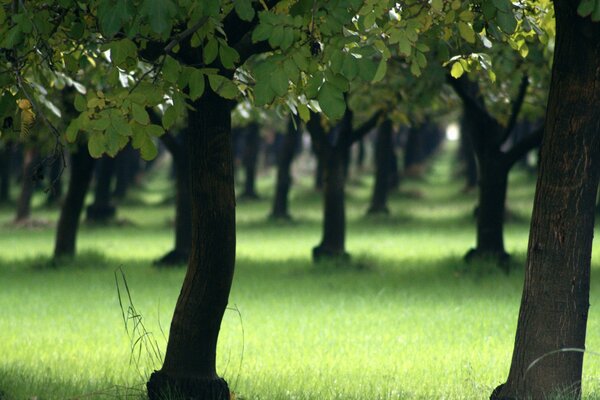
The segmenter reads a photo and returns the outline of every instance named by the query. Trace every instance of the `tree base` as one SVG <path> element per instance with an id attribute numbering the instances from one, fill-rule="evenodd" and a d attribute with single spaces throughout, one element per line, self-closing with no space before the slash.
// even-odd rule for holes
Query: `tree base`
<path id="1" fill-rule="evenodd" d="M 515 398 L 501 395 L 502 390 L 506 384 L 502 384 L 500 385 L 494 389 L 490 396 L 490 400 L 515 400 Z"/>
<path id="2" fill-rule="evenodd" d="M 387 215 L 391 214 L 387 206 L 383 205 L 379 206 L 372 206 L 368 209 L 367 214 L 370 215 Z"/>
<path id="3" fill-rule="evenodd" d="M 107 222 L 115 218 L 116 212 L 116 208 L 111 205 L 97 205 L 93 204 L 88 206 L 86 210 L 86 220 L 90 222 L 101 223 Z"/>
<path id="4" fill-rule="evenodd" d="M 170 251 L 160 258 L 154 261 L 153 264 L 158 267 L 167 267 L 184 266 L 188 264 L 189 258 L 189 253 L 181 251 L 175 249 Z"/>
<path id="5" fill-rule="evenodd" d="M 465 254 L 464 259 L 468 264 L 475 261 L 487 261 L 496 263 L 497 265 L 507 273 L 509 272 L 510 264 L 510 255 L 504 251 L 481 250 L 481 249 L 472 248 Z"/>
<path id="6" fill-rule="evenodd" d="M 276 212 L 272 212 L 268 217 L 269 220 L 284 221 L 291 221 L 292 219 L 291 215 L 287 213 Z"/>
<path id="7" fill-rule="evenodd" d="M 231 395 L 227 383 L 224 379 L 217 377 L 213 379 L 209 378 L 177 378 L 171 377 L 161 371 L 156 371 L 151 374 L 149 381 L 146 384 L 149 400 L 162 400 L 166 399 L 189 400 L 230 400 Z"/>
<path id="8" fill-rule="evenodd" d="M 350 254 L 342 250 L 334 250 L 324 247 L 321 245 L 313 248 L 312 253 L 313 262 L 330 261 L 342 262 L 346 262 L 350 261 Z"/>

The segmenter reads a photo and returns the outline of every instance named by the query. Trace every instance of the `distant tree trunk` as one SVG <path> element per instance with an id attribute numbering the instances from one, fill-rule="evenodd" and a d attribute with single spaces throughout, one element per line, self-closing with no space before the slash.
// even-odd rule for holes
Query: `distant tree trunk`
<path id="1" fill-rule="evenodd" d="M 477 185 L 478 180 L 477 169 L 477 163 L 473 147 L 472 138 L 473 133 L 466 132 L 471 129 L 464 115 L 461 119 L 460 129 L 459 158 L 463 165 L 465 180 L 465 185 L 464 189 L 465 192 L 475 188 Z"/>
<path id="2" fill-rule="evenodd" d="M 247 199 L 258 199 L 259 197 L 256 191 L 256 177 L 258 160 L 258 156 L 260 145 L 260 135 L 258 123 L 251 123 L 245 130 L 245 142 L 243 156 L 243 162 L 245 174 L 244 189 L 241 197 Z"/>
<path id="3" fill-rule="evenodd" d="M 289 192 L 292 182 L 291 174 L 290 170 L 298 142 L 300 138 L 301 132 L 300 126 L 294 126 L 294 122 L 290 119 L 288 125 L 287 134 L 285 135 L 282 147 L 279 151 L 277 163 L 277 177 L 275 193 L 272 210 L 270 217 L 276 219 L 291 219 L 288 207 L 288 202 Z"/>
<path id="4" fill-rule="evenodd" d="M 105 156 L 99 160 L 96 173 L 96 185 L 94 195 L 94 201 L 92 205 L 88 206 L 87 211 L 87 220 L 92 222 L 103 223 L 107 222 L 115 217 L 116 211 L 115 207 L 111 201 L 111 185 L 114 172 L 115 163 L 115 159 L 111 157 Z"/>
<path id="5" fill-rule="evenodd" d="M 89 154 L 87 146 L 81 144 L 75 152 L 71 154 L 70 173 L 70 178 L 66 195 L 61 210 L 56 232 L 54 252 L 54 257 L 74 256 L 76 252 L 76 241 L 80 217 L 88 190 L 93 172 L 95 160 Z"/>
<path id="6" fill-rule="evenodd" d="M 149 400 L 164 399 L 168 393 L 176 393 L 184 398 L 216 400 L 230 400 L 230 394 L 227 383 L 217 375 L 215 363 L 218 334 L 227 303 L 233 277 L 235 254 L 235 202 L 230 111 L 233 103 L 216 95 L 207 85 L 203 96 L 192 104 L 197 111 L 189 111 L 189 126 L 198 130 L 189 135 L 190 142 L 188 147 L 190 186 L 192 200 L 192 244 L 187 273 L 176 306 L 171 326 L 164 363 L 160 371 L 154 371 L 147 384 Z"/>
<path id="7" fill-rule="evenodd" d="M 189 133 L 185 130 L 179 134 L 179 140 L 169 134 L 162 135 L 161 139 L 172 155 L 175 169 L 176 189 L 175 233 L 175 240 L 174 249 L 170 251 L 155 262 L 156 265 L 168 266 L 171 265 L 184 265 L 188 262 L 192 239 L 191 212 L 191 196 L 189 186 L 189 176 L 188 155 L 186 150 L 189 145 Z"/>
<path id="8" fill-rule="evenodd" d="M 24 221 L 29 218 L 31 214 L 31 202 L 37 178 L 34 175 L 34 170 L 37 166 L 38 154 L 36 149 L 26 149 L 24 153 L 23 162 L 21 190 L 17 205 L 17 210 L 14 222 Z"/>
<path id="9" fill-rule="evenodd" d="M 380 125 L 377 134 L 375 149 L 375 158 L 376 164 L 375 181 L 368 214 L 377 214 L 381 213 L 388 214 L 389 210 L 387 206 L 387 199 L 391 184 L 391 168 L 393 161 L 392 157 L 394 151 L 393 147 L 392 126 L 391 120 L 387 119 Z"/>
<path id="10" fill-rule="evenodd" d="M 420 175 L 419 169 L 423 156 L 423 136 L 417 127 L 411 127 L 408 132 L 408 136 L 405 148 L 404 157 L 404 169 L 407 174 L 412 176 L 416 176 Z"/>
<path id="11" fill-rule="evenodd" d="M 362 170 L 364 167 L 366 155 L 364 140 L 365 139 L 362 139 L 358 141 L 357 145 L 358 148 L 356 161 L 356 165 L 359 170 Z"/>
<path id="12" fill-rule="evenodd" d="M 49 180 L 50 186 L 47 197 L 46 202 L 47 205 L 50 206 L 57 204 L 61 199 L 63 194 L 62 175 L 63 169 L 63 165 L 61 160 L 56 160 L 50 165 L 49 174 Z"/>
<path id="13" fill-rule="evenodd" d="M 594 220 L 594 206 L 600 172 L 600 115 L 597 111 L 600 107 L 600 75 L 597 68 L 600 63 L 600 24 L 577 16 L 578 1 L 555 0 L 556 30 L 556 41 L 543 144 L 530 233 L 524 285 L 511 367 L 507 382 L 492 392 L 491 399 L 541 399 L 551 397 L 559 392 L 571 398 L 580 398 L 581 392 L 583 353 L 567 349 L 585 349 L 586 326 L 589 306 L 590 266 Z"/>
<path id="14" fill-rule="evenodd" d="M 395 190 L 399 188 L 401 179 L 401 174 L 399 168 L 398 158 L 396 152 L 396 146 L 394 140 L 393 134 L 392 136 L 392 141 L 391 156 L 389 168 L 390 170 L 390 190 Z"/>
<path id="15" fill-rule="evenodd" d="M 139 168 L 139 153 L 129 144 L 118 153 L 115 159 L 115 188 L 113 194 L 114 198 L 119 199 L 125 198 L 129 189 L 134 182 Z"/>
<path id="16" fill-rule="evenodd" d="M 12 158 L 12 146 L 9 144 L 5 144 L 2 148 L 0 155 L 0 203 L 6 203 L 10 201 L 10 189 Z"/>

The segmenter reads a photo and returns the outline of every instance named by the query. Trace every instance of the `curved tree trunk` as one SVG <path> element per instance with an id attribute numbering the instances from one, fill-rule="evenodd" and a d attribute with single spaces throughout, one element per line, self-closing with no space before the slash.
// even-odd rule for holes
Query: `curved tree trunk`
<path id="1" fill-rule="evenodd" d="M 192 208 L 192 244 L 187 273 L 176 306 L 171 326 L 164 363 L 160 371 L 154 371 L 147 384 L 149 400 L 163 399 L 167 393 L 177 393 L 185 398 L 192 398 L 212 400 L 229 400 L 230 395 L 227 383 L 217 375 L 215 363 L 217 339 L 223 315 L 227 304 L 233 276 L 235 257 L 235 204 L 231 128 L 231 102 L 220 97 L 207 87 L 202 97 L 193 104 L 196 111 L 190 111 L 188 124 L 198 130 L 191 133 L 188 149 Z"/>
<path id="2" fill-rule="evenodd" d="M 387 206 L 387 201 L 389 190 L 391 187 L 391 176 L 393 160 L 393 156 L 392 125 L 391 120 L 385 120 L 378 129 L 375 150 L 375 159 L 376 163 L 375 180 L 370 206 L 368 212 L 370 214 L 376 214 L 381 213 L 388 214 L 389 210 Z"/>
<path id="3" fill-rule="evenodd" d="M 31 214 L 31 202 L 37 177 L 34 176 L 34 170 L 36 167 L 38 156 L 37 150 L 33 149 L 26 149 L 24 153 L 23 164 L 22 182 L 21 190 L 17 205 L 16 215 L 14 221 L 19 222 L 23 221 L 29 218 Z"/>
<path id="4" fill-rule="evenodd" d="M 243 158 L 243 162 L 245 175 L 244 188 L 241 198 L 248 199 L 258 199 L 259 197 L 256 191 L 256 177 L 259 151 L 260 147 L 260 135 L 258 123 L 251 123 L 245 130 L 245 134 Z"/>
<path id="5" fill-rule="evenodd" d="M 566 390 L 570 398 L 580 398 L 583 357 L 589 302 L 590 268 L 594 219 L 594 206 L 600 172 L 600 115 L 597 111 L 600 107 L 600 73 L 598 69 L 600 62 L 600 24 L 577 16 L 578 1 L 555 0 L 556 28 L 556 44 L 539 174 L 533 210 L 523 293 L 510 372 L 506 383 L 495 390 L 491 399 L 541 399 Z"/>
<path id="6" fill-rule="evenodd" d="M 54 252 L 54 257 L 70 256 L 74 256 L 76 252 L 76 241 L 80 217 L 84 204 L 86 195 L 88 191 L 93 172 L 95 160 L 89 154 L 87 146 L 83 145 L 78 147 L 77 151 L 71 154 L 70 173 L 70 178 L 65 198 L 61 210 L 56 232 Z"/>
<path id="7" fill-rule="evenodd" d="M 104 156 L 99 161 L 96 176 L 96 186 L 94 194 L 94 202 L 87 209 L 86 216 L 88 221 L 99 223 L 103 223 L 107 222 L 115 217 L 116 211 L 115 207 L 111 202 L 111 185 L 114 171 L 115 159 L 108 156 Z"/>
<path id="8" fill-rule="evenodd" d="M 300 138 L 301 132 L 300 126 L 295 126 L 291 118 L 288 124 L 287 134 L 285 135 L 282 147 L 279 151 L 278 159 L 276 187 L 272 210 L 270 217 L 276 219 L 291 219 L 288 207 L 288 196 L 292 181 L 290 170 L 298 142 Z"/>
<path id="9" fill-rule="evenodd" d="M 168 266 L 171 265 L 184 265 L 188 262 L 190 250 L 192 242 L 191 211 L 191 196 L 189 186 L 189 170 L 187 149 L 189 145 L 189 133 L 185 130 L 180 133 L 180 141 L 171 136 L 163 135 L 161 138 L 172 155 L 175 169 L 176 190 L 175 231 L 175 239 L 174 248 L 155 262 L 156 265 Z"/>

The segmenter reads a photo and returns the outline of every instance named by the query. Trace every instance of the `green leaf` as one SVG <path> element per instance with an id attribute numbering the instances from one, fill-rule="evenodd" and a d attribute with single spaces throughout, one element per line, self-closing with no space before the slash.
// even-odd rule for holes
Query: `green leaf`
<path id="1" fill-rule="evenodd" d="M 130 39 L 126 38 L 121 40 L 113 42 L 110 46 L 111 54 L 111 58 L 115 65 L 120 66 L 126 62 L 128 58 L 137 59 L 137 46 Z"/>
<path id="2" fill-rule="evenodd" d="M 266 40 L 272 35 L 273 29 L 273 25 L 265 23 L 260 23 L 254 30 L 252 34 L 252 39 L 253 43 Z"/>
<path id="3" fill-rule="evenodd" d="M 293 60 L 291 59 L 286 59 L 284 62 L 283 67 L 288 79 L 294 83 L 296 83 L 300 77 L 300 72 L 297 66 Z"/>
<path id="4" fill-rule="evenodd" d="M 271 35 L 268 39 L 269 45 L 273 48 L 275 48 L 280 46 L 283 40 L 284 27 L 282 25 L 278 25 L 276 26 L 275 26 Z"/>
<path id="5" fill-rule="evenodd" d="M 298 113 L 300 117 L 304 122 L 308 122 L 310 119 L 310 111 L 306 105 L 302 103 L 298 103 L 297 106 Z"/>
<path id="6" fill-rule="evenodd" d="M 382 59 L 373 78 L 372 82 L 377 82 L 381 80 L 385 75 L 387 71 L 387 60 L 383 59 Z"/>
<path id="7" fill-rule="evenodd" d="M 216 58 L 218 54 L 218 44 L 217 40 L 213 37 L 209 37 L 208 40 L 203 49 L 203 59 L 205 64 L 208 65 L 212 63 Z"/>
<path id="8" fill-rule="evenodd" d="M 219 54 L 222 65 L 226 68 L 231 69 L 235 68 L 235 64 L 239 61 L 240 57 L 237 51 L 229 46 L 225 43 L 221 43 L 219 47 Z"/>
<path id="9" fill-rule="evenodd" d="M 342 117 L 346 109 L 346 103 L 342 91 L 329 82 L 325 82 L 321 87 L 318 94 L 317 99 L 322 110 L 330 119 L 338 119 Z"/>
<path id="10" fill-rule="evenodd" d="M 172 17 L 176 15 L 177 10 L 172 0 L 145 0 L 140 10 L 140 14 L 147 17 L 150 23 L 152 30 L 160 35 L 166 36 L 170 33 L 174 19 Z"/>
<path id="11" fill-rule="evenodd" d="M 172 83 L 176 83 L 178 81 L 181 70 L 181 66 L 175 59 L 170 56 L 167 56 L 164 63 L 162 71 L 164 76 L 165 80 Z"/>
<path id="12" fill-rule="evenodd" d="M 4 9 L 4 7 L 0 7 L 0 25 L 4 24 L 4 23 L 6 20 L 6 15 Z"/>
<path id="13" fill-rule="evenodd" d="M 71 143 L 75 142 L 76 141 L 79 130 L 79 120 L 77 119 L 73 119 L 67 128 L 65 134 L 67 141 Z"/>
<path id="14" fill-rule="evenodd" d="M 100 158 L 105 150 L 105 139 L 103 133 L 90 133 L 88 141 L 88 150 L 90 154 L 93 158 Z"/>
<path id="15" fill-rule="evenodd" d="M 460 35 L 468 42 L 471 43 L 475 43 L 475 33 L 470 25 L 462 21 L 459 21 L 457 25 L 459 30 Z"/>
<path id="16" fill-rule="evenodd" d="M 113 109 L 110 112 L 110 124 L 119 135 L 126 136 L 131 136 L 132 134 L 131 126 L 127 122 L 125 117 L 119 110 Z"/>
<path id="17" fill-rule="evenodd" d="M 261 106 L 269 104 L 272 102 L 275 96 L 275 92 L 271 88 L 268 81 L 257 81 L 257 82 L 254 88 L 254 97 L 256 106 Z"/>
<path id="18" fill-rule="evenodd" d="M 141 156 L 144 160 L 150 160 L 154 159 L 157 155 L 158 154 L 158 150 L 156 146 L 153 141 L 148 137 L 146 135 L 146 140 L 144 140 L 140 148 L 140 152 Z"/>
<path id="19" fill-rule="evenodd" d="M 132 112 L 132 116 L 135 121 L 143 125 L 145 125 L 149 124 L 150 120 L 149 116 L 147 112 L 144 107 L 138 104 L 134 103 L 133 103 L 131 108 Z"/>
<path id="20" fill-rule="evenodd" d="M 175 108 L 176 107 L 168 107 L 165 111 L 162 119 L 162 123 L 163 127 L 167 130 L 171 128 L 174 124 L 176 122 L 177 116 L 177 112 Z"/>
<path id="21" fill-rule="evenodd" d="M 582 17 L 586 17 L 590 15 L 594 10 L 596 5 L 596 0 L 581 0 L 579 5 L 577 9 L 577 13 Z"/>
<path id="22" fill-rule="evenodd" d="M 254 18 L 255 12 L 252 6 L 251 0 L 236 0 L 232 3 L 234 3 L 235 10 L 238 15 L 242 20 L 246 21 L 250 21 Z"/>
<path id="23" fill-rule="evenodd" d="M 412 44 L 411 42 L 406 35 L 400 35 L 398 38 L 398 42 L 399 50 L 400 54 L 407 56 L 409 56 L 411 52 L 412 48 Z"/>
<path id="24" fill-rule="evenodd" d="M 122 27 L 122 19 L 120 15 L 113 10 L 114 4 L 108 1 L 103 1 L 105 2 L 101 2 L 98 8 L 98 19 L 100 24 L 100 28 L 104 36 L 108 38 L 112 38 Z"/>
<path id="25" fill-rule="evenodd" d="M 596 0 L 595 5 L 595 7 L 591 18 L 593 22 L 599 22 L 600 20 L 600 0 Z"/>
<path id="26" fill-rule="evenodd" d="M 152 136 L 157 137 L 161 136 L 165 132 L 162 126 L 154 124 L 153 124 L 146 126 L 146 134 Z"/>
<path id="27" fill-rule="evenodd" d="M 285 27 L 287 28 L 284 28 L 283 35 L 280 46 L 283 50 L 286 50 L 291 47 L 294 42 L 294 29 L 289 27 Z"/>
<path id="28" fill-rule="evenodd" d="M 228 99 L 234 99 L 239 93 L 237 86 L 230 80 L 222 76 L 212 74 L 214 75 L 208 75 L 209 82 L 211 89 L 222 97 Z"/>
<path id="29" fill-rule="evenodd" d="M 286 72 L 283 68 L 277 68 L 272 75 L 270 81 L 270 85 L 274 92 L 278 96 L 283 96 L 287 93 L 288 89 L 288 84 L 289 84 Z"/>
<path id="30" fill-rule="evenodd" d="M 432 0 L 431 3 L 431 7 L 434 11 L 439 12 L 441 12 L 443 9 L 443 0 Z"/>
<path id="31" fill-rule="evenodd" d="M 464 70 L 460 62 L 456 61 L 458 62 L 454 62 L 451 69 L 451 76 L 457 79 L 461 77 L 463 75 L 464 71 Z"/>
<path id="32" fill-rule="evenodd" d="M 370 81 L 373 77 L 377 68 L 373 60 L 369 58 L 364 57 L 359 59 L 353 56 L 349 55 L 343 59 L 341 74 L 345 76 L 347 79 L 352 80 L 358 75 L 365 81 Z"/>
<path id="33" fill-rule="evenodd" d="M 189 94 L 192 100 L 195 100 L 201 97 L 204 91 L 205 87 L 205 79 L 204 75 L 201 71 L 197 69 L 193 69 L 189 76 L 189 87 L 190 91 Z"/>
<path id="34" fill-rule="evenodd" d="M 86 101 L 85 97 L 78 93 L 75 97 L 74 104 L 75 109 L 80 112 L 86 111 L 87 107 L 87 101 Z"/>
<path id="35" fill-rule="evenodd" d="M 498 25 L 505 33 L 510 34 L 514 32 L 517 26 L 517 22 L 512 12 L 507 12 L 509 13 L 499 11 L 496 16 L 496 21 Z"/>

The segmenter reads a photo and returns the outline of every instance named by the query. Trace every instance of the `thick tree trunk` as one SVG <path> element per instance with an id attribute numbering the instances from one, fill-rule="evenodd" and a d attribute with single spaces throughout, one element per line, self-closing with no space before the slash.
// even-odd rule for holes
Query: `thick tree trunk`
<path id="1" fill-rule="evenodd" d="M 476 247 L 468 252 L 464 258 L 468 261 L 477 258 L 490 258 L 498 261 L 501 266 L 505 266 L 509 259 L 509 255 L 505 251 L 503 237 L 503 230 L 508 177 L 509 168 L 504 161 L 503 153 L 487 154 L 479 160 L 479 172 L 480 178 L 478 183 L 479 191 L 479 204 L 477 210 L 477 232 Z"/>
<path id="2" fill-rule="evenodd" d="M 115 188 L 113 194 L 114 198 L 119 199 L 125 198 L 130 187 L 135 181 L 135 177 L 139 168 L 139 154 L 129 143 L 125 148 L 118 153 L 115 159 Z"/>
<path id="3" fill-rule="evenodd" d="M 594 206 L 600 170 L 600 115 L 597 111 L 600 107 L 600 40 L 600 23 L 592 23 L 589 17 L 584 19 L 576 16 L 578 1 L 555 0 L 556 28 L 556 44 L 539 173 L 530 232 L 525 279 L 511 367 L 507 382 L 496 389 L 491 399 L 542 399 L 557 392 L 566 391 L 573 398 L 580 398 L 583 355 L 580 351 L 585 348 L 586 325 L 589 305 L 590 265 L 594 219 Z"/>
<path id="4" fill-rule="evenodd" d="M 17 205 L 17 210 L 14 222 L 20 222 L 29 218 L 31 214 L 31 201 L 33 194 L 36 181 L 36 177 L 34 177 L 34 170 L 37 166 L 38 154 L 36 149 L 28 149 L 24 151 L 21 190 Z"/>
<path id="5" fill-rule="evenodd" d="M 387 199 L 391 183 L 391 176 L 393 161 L 393 156 L 392 125 L 391 120 L 385 120 L 378 129 L 375 150 L 375 159 L 376 163 L 375 180 L 370 206 L 368 212 L 370 214 L 379 214 L 381 213 L 388 214 L 389 210 L 387 206 Z"/>
<path id="6" fill-rule="evenodd" d="M 105 156 L 99 160 L 96 176 L 96 185 L 94 195 L 94 202 L 87 209 L 86 216 L 88 221 L 99 223 L 103 223 L 107 222 L 115 217 L 116 211 L 115 207 L 111 202 L 111 185 L 114 171 L 115 159 L 111 157 Z"/>
<path id="7" fill-rule="evenodd" d="M 290 170 L 298 142 L 301 134 L 301 130 L 299 126 L 295 126 L 292 120 L 290 119 L 282 147 L 279 151 L 278 157 L 276 189 L 270 218 L 279 219 L 291 219 L 288 207 L 288 196 L 292 181 Z"/>
<path id="8" fill-rule="evenodd" d="M 192 245 L 187 272 L 174 314 L 164 362 L 161 370 L 153 373 L 147 385 L 150 400 L 163 399 L 167 393 L 177 393 L 185 398 L 208 400 L 229 400 L 230 395 L 227 383 L 217 375 L 215 362 L 217 340 L 223 315 L 227 304 L 233 276 L 235 259 L 235 202 L 231 132 L 231 102 L 219 97 L 207 87 L 203 96 L 193 104 L 196 111 L 190 113 L 189 124 L 198 130 L 191 133 L 188 149 L 191 194 L 192 198 Z"/>
<path id="9" fill-rule="evenodd" d="M 258 156 L 260 145 L 260 133 L 258 124 L 252 122 L 245 130 L 245 140 L 243 156 L 243 162 L 245 175 L 244 190 L 241 197 L 245 199 L 258 199 L 259 197 L 256 191 L 256 177 L 258 160 Z"/>
<path id="10" fill-rule="evenodd" d="M 320 146 L 319 157 L 321 157 L 323 168 L 323 194 L 324 198 L 323 217 L 323 234 L 321 242 L 317 247 L 313 248 L 313 260 L 317 261 L 321 259 L 332 258 L 340 258 L 345 259 L 349 257 L 345 250 L 345 195 L 344 191 L 345 181 L 344 164 L 345 166 L 344 153 L 345 148 L 341 145 L 333 146 L 328 143 L 328 138 L 324 137 Z"/>
<path id="11" fill-rule="evenodd" d="M 175 168 L 176 190 L 175 233 L 175 241 L 174 248 L 155 262 L 156 265 L 166 266 L 177 265 L 184 265 L 188 262 L 192 240 L 191 213 L 191 196 L 189 186 L 189 181 L 188 158 L 187 149 L 189 145 L 189 133 L 184 130 L 180 135 L 180 141 L 172 137 L 173 141 L 166 146 L 172 154 Z"/>
<path id="12" fill-rule="evenodd" d="M 463 190 L 466 192 L 469 191 L 477 186 L 478 179 L 477 168 L 477 163 L 474 151 L 472 140 L 473 133 L 467 131 L 471 128 L 463 115 L 460 126 L 461 128 L 460 137 L 459 158 L 463 165 L 461 166 L 464 168 L 465 186 Z"/>
<path id="13" fill-rule="evenodd" d="M 0 155 L 0 203 L 6 203 L 10 201 L 10 192 L 12 157 L 12 145 L 7 143 L 3 145 Z"/>
<path id="14" fill-rule="evenodd" d="M 65 198 L 61 210 L 56 232 L 54 255 L 55 258 L 65 256 L 74 256 L 76 252 L 76 241 L 80 217 L 84 204 L 86 195 L 88 191 L 93 172 L 95 160 L 90 156 L 88 151 L 87 146 L 79 146 L 76 152 L 71 154 L 70 173 L 70 178 Z"/>

